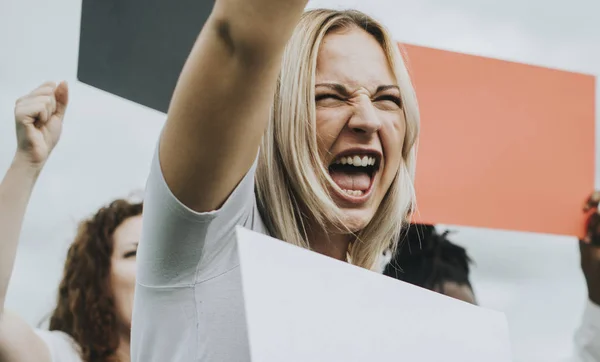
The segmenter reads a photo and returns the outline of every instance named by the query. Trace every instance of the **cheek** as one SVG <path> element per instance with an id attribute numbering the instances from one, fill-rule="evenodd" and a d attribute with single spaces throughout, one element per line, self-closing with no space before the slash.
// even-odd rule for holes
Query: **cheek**
<path id="1" fill-rule="evenodd" d="M 124 298 L 128 298 L 127 295 L 134 290 L 135 284 L 135 274 L 136 272 L 135 263 L 128 263 L 122 263 L 119 265 L 113 265 L 112 276 L 112 284 L 116 298 L 120 300 Z"/>
<path id="2" fill-rule="evenodd" d="M 330 150 L 349 119 L 350 115 L 348 110 L 343 107 L 337 107 L 339 108 L 317 109 L 316 114 L 316 130 L 319 149 L 322 152 Z"/>
<path id="3" fill-rule="evenodd" d="M 399 166 L 402 158 L 402 152 L 406 130 L 406 125 L 403 117 L 399 119 L 398 116 L 393 116 L 382 117 L 384 119 L 380 136 L 386 159 L 386 163 L 390 166 L 392 166 L 396 171 Z"/>
<path id="4" fill-rule="evenodd" d="M 382 122 L 383 123 L 382 127 L 388 132 L 389 136 L 395 140 L 396 144 L 400 145 L 403 143 L 406 131 L 406 121 L 402 113 L 388 113 L 381 116 Z"/>
<path id="5" fill-rule="evenodd" d="M 134 262 L 128 261 L 121 261 L 118 263 L 113 264 L 111 281 L 112 279 L 112 287 L 115 298 L 117 311 L 119 317 L 125 324 L 129 324 L 131 318 L 133 303 L 133 294 L 134 296 L 136 270 Z"/>

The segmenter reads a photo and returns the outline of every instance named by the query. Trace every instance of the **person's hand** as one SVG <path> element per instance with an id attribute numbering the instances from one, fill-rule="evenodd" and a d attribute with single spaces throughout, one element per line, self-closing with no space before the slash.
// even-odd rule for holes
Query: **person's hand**
<path id="1" fill-rule="evenodd" d="M 36 168 L 41 168 L 60 138 L 63 121 L 68 102 L 68 86 L 66 82 L 61 82 L 58 86 L 53 82 L 46 82 L 28 94 L 18 99 L 15 105 L 15 115 L 17 143 L 16 159 Z"/>
<path id="2" fill-rule="evenodd" d="M 600 215 L 598 211 L 598 205 L 600 201 L 600 192 L 596 191 L 588 199 L 584 207 L 585 212 L 592 210 L 595 211 L 589 216 L 586 235 L 580 242 L 581 265 L 586 281 L 588 289 L 588 294 L 591 301 L 600 306 L 600 219 Z"/>
<path id="3" fill-rule="evenodd" d="M 584 212 L 587 212 L 593 209 L 597 210 L 600 200 L 600 191 L 594 191 L 588 198 L 585 203 L 583 209 Z"/>

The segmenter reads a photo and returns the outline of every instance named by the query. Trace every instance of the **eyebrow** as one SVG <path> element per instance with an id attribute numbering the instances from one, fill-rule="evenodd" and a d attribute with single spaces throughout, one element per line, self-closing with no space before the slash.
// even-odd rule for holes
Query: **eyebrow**
<path id="1" fill-rule="evenodd" d="M 327 88 L 345 96 L 349 96 L 350 94 L 349 90 L 343 85 L 342 84 L 334 83 L 319 83 L 321 84 L 316 84 L 315 88 Z"/>
<path id="2" fill-rule="evenodd" d="M 350 96 L 350 92 L 344 85 L 337 83 L 320 83 L 315 85 L 315 88 L 324 87 L 324 88 L 328 88 L 337 92 L 345 96 Z M 380 85 L 376 90 L 374 94 L 376 94 L 390 89 L 394 89 L 399 91 L 400 93 L 400 89 L 399 86 L 395 85 Z"/>
<path id="3" fill-rule="evenodd" d="M 400 87 L 396 85 L 384 85 L 378 87 L 375 93 L 379 93 L 385 91 L 385 90 L 394 89 L 400 92 Z"/>

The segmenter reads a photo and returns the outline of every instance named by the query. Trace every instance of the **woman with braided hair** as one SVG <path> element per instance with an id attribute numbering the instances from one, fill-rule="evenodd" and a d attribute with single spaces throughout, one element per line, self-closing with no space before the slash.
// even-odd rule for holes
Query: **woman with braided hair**
<path id="1" fill-rule="evenodd" d="M 476 299 L 469 280 L 469 267 L 471 260 L 464 248 L 453 243 L 447 239 L 448 231 L 439 234 L 433 225 L 423 224 L 411 224 L 399 243 L 399 250 L 385 270 L 384 274 L 409 283 L 444 294 L 476 305 Z"/>

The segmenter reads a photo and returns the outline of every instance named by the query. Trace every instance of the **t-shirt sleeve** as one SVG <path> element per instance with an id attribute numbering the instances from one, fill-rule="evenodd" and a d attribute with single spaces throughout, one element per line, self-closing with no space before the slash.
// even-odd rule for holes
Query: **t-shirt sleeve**
<path id="1" fill-rule="evenodd" d="M 256 161 L 228 198 L 220 209 L 210 212 L 198 213 L 185 206 L 171 192 L 163 176 L 157 147 L 152 163 L 144 198 L 143 229 L 137 257 L 138 267 L 137 284 L 154 287 L 170 287 L 189 286 L 225 273 L 238 265 L 235 241 L 235 225 L 248 225 L 256 204 L 254 189 L 254 176 L 256 168 Z"/>
<path id="2" fill-rule="evenodd" d="M 79 348 L 76 342 L 68 335 L 60 331 L 38 330 L 34 331 L 44 342 L 47 346 L 49 350 L 52 362 L 83 362 L 81 358 Z"/>
<path id="3" fill-rule="evenodd" d="M 588 300 L 583 316 L 581 325 L 575 335 L 575 347 L 576 351 L 575 356 L 572 360 L 574 362 L 596 362 L 600 361 L 600 306 Z"/>

